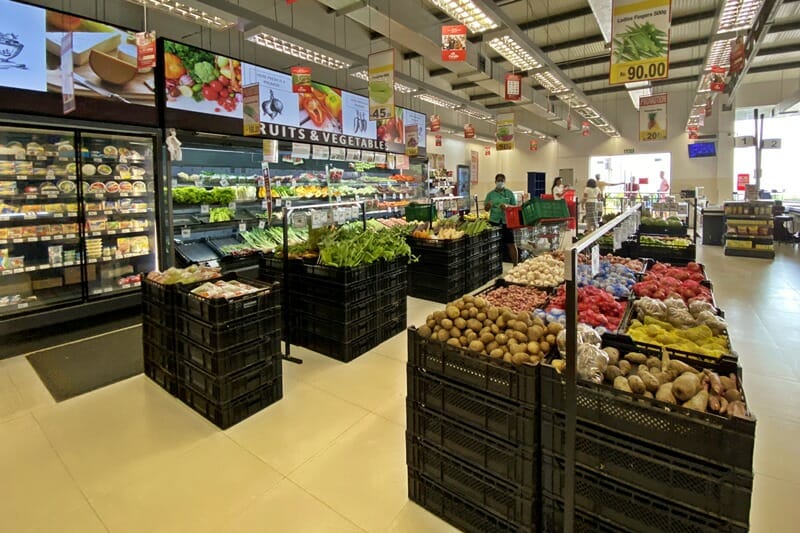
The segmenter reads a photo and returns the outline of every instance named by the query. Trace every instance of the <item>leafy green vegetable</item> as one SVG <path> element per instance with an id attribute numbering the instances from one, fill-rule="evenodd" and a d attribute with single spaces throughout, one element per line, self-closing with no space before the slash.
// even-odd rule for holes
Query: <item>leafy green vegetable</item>
<path id="1" fill-rule="evenodd" d="M 381 259 L 390 260 L 400 257 L 411 257 L 411 249 L 406 241 L 404 233 L 393 228 L 377 231 L 371 231 L 355 230 L 352 226 L 341 228 L 324 239 L 320 243 L 320 253 L 319 260 L 320 264 L 336 267 L 354 267 L 369 264 Z"/>
<path id="2" fill-rule="evenodd" d="M 615 46 L 614 57 L 616 63 L 661 57 L 667 54 L 666 32 L 658 29 L 651 23 L 641 24 L 635 23 L 631 26 L 627 26 L 626 31 L 615 37 L 613 41 Z"/>
<path id="3" fill-rule="evenodd" d="M 178 204 L 194 205 L 205 204 L 227 205 L 235 200 L 236 196 L 234 190 L 229 187 L 216 187 L 211 190 L 207 190 L 202 187 L 188 186 L 190 187 L 181 187 L 173 189 L 173 203 Z"/>
<path id="4" fill-rule="evenodd" d="M 178 56 L 189 74 L 197 84 L 203 82 L 194 72 L 194 67 L 197 63 L 206 62 L 210 64 L 214 64 L 214 54 L 206 51 L 182 44 L 165 40 L 164 48 L 166 52 L 171 53 Z M 198 91 L 203 87 L 200 84 Z"/>
<path id="5" fill-rule="evenodd" d="M 218 222 L 225 222 L 229 221 L 233 219 L 235 215 L 235 211 L 226 207 L 224 208 L 212 208 L 210 211 L 210 215 L 209 222 L 213 223 Z"/>
<path id="6" fill-rule="evenodd" d="M 194 74 L 199 79 L 201 83 L 209 83 L 214 80 L 219 76 L 218 71 L 214 68 L 213 64 L 208 62 L 203 61 L 195 64 L 192 69 Z"/>

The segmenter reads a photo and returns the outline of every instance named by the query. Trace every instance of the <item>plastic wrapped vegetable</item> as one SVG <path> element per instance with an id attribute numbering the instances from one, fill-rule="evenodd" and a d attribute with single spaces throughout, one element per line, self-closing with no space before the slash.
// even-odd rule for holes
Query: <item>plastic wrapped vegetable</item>
<path id="1" fill-rule="evenodd" d="M 679 328 L 686 328 L 695 326 L 697 323 L 695 319 L 684 305 L 682 307 L 674 306 L 668 307 L 667 314 L 667 321 Z"/>
<path id="2" fill-rule="evenodd" d="M 659 319 L 666 319 L 667 315 L 667 306 L 663 301 L 648 297 L 643 297 L 634 303 L 640 317 L 647 315 L 655 317 Z"/>
<path id="3" fill-rule="evenodd" d="M 594 382 L 594 383 L 601 384 L 604 378 L 604 373 L 608 365 L 609 360 L 608 355 L 597 346 L 593 344 L 579 344 L 577 349 L 576 364 L 576 373 L 578 378 Z"/>
<path id="4" fill-rule="evenodd" d="M 593 345 L 598 347 L 602 344 L 602 339 L 596 330 L 587 324 L 579 323 L 578 328 L 577 342 L 579 346 L 583 344 Z M 561 358 L 566 356 L 566 338 L 567 330 L 563 328 L 557 335 L 556 341 Z"/>
<path id="5" fill-rule="evenodd" d="M 704 311 L 708 311 L 714 314 L 716 311 L 714 307 L 711 303 L 705 301 L 699 300 L 695 300 L 689 303 L 689 310 L 693 316 L 698 317 Z"/>
<path id="6" fill-rule="evenodd" d="M 697 316 L 697 320 L 702 324 L 708 327 L 713 331 L 715 335 L 719 335 L 724 334 L 727 328 L 727 324 L 725 320 L 708 310 L 703 310 Z"/>

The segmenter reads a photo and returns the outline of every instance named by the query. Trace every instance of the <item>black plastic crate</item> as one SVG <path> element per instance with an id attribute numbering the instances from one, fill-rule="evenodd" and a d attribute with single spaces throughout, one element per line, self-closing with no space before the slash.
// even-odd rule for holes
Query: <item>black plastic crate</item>
<path id="1" fill-rule="evenodd" d="M 239 277 L 235 274 L 228 274 L 223 278 L 227 281 L 237 280 L 258 288 L 258 291 L 230 299 L 222 298 L 209 299 L 193 294 L 187 289 L 179 290 L 179 307 L 185 313 L 200 320 L 213 324 L 220 324 L 245 318 L 252 319 L 260 317 L 280 314 L 280 284 L 248 279 Z"/>
<path id="2" fill-rule="evenodd" d="M 265 360 L 226 376 L 219 376 L 209 373 L 186 360 L 180 361 L 178 376 L 181 384 L 190 388 L 212 401 L 219 403 L 227 403 L 270 383 L 276 378 L 282 376 L 282 360 L 280 356 L 272 356 Z"/>
<path id="3" fill-rule="evenodd" d="M 664 225 L 666 226 L 654 225 L 648 225 L 640 224 L 639 229 L 639 234 L 648 235 L 657 235 L 681 237 L 686 237 L 688 229 L 687 226 L 682 225 L 678 226 Z"/>
<path id="4" fill-rule="evenodd" d="M 378 294 L 372 297 L 353 302 L 345 300 L 329 301 L 305 299 L 301 298 L 293 299 L 291 305 L 293 314 L 297 312 L 301 313 L 312 320 L 333 321 L 340 324 L 355 322 L 367 319 L 379 310 Z"/>
<path id="5" fill-rule="evenodd" d="M 592 424 L 604 431 L 613 432 L 641 442 L 646 446 L 658 446 L 668 449 L 671 453 L 692 456 L 709 462 L 747 471 L 752 471 L 755 429 L 755 419 L 730 418 L 709 413 L 701 413 L 685 408 L 625 393 L 606 385 L 601 385 L 580 381 L 578 385 L 576 402 L 578 419 L 582 423 Z M 541 400 L 542 407 L 564 413 L 566 399 L 565 384 L 561 376 L 550 365 L 539 365 Z"/>
<path id="6" fill-rule="evenodd" d="M 465 284 L 463 282 L 449 286 L 441 287 L 434 289 L 427 287 L 422 287 L 413 284 L 409 284 L 407 292 L 408 296 L 441 303 L 447 303 L 455 300 L 462 296 L 466 291 L 464 290 Z"/>
<path id="7" fill-rule="evenodd" d="M 336 321 L 335 315 L 330 316 L 305 314 L 300 312 L 293 312 L 286 331 L 303 331 L 318 336 L 330 339 L 336 342 L 347 343 L 364 336 L 370 332 L 376 331 L 379 325 L 377 312 L 364 318 L 344 323 Z"/>
<path id="8" fill-rule="evenodd" d="M 678 505 L 666 499 L 630 486 L 600 473 L 585 469 L 582 465 L 576 464 L 575 475 L 575 504 L 589 513 L 603 517 L 633 531 L 659 533 L 743 533 L 748 530 L 746 524 L 738 524 L 691 508 Z M 542 494 L 550 494 L 559 498 L 564 498 L 565 471 L 563 458 L 542 452 L 541 462 Z"/>
<path id="9" fill-rule="evenodd" d="M 334 301 L 338 300 L 352 302 L 359 301 L 374 296 L 377 290 L 377 278 L 373 278 L 367 281 L 351 284 L 344 284 L 322 278 L 312 280 L 308 277 L 300 274 L 291 274 L 290 279 L 290 301 L 296 298 L 319 299 L 325 301 Z"/>
<path id="10" fill-rule="evenodd" d="M 696 248 L 694 244 L 684 248 L 672 247 L 651 246 L 639 244 L 634 244 L 634 249 L 632 253 L 629 257 L 646 257 L 663 262 L 671 263 L 677 266 L 684 266 L 689 262 L 695 261 L 696 257 Z"/>
<path id="11" fill-rule="evenodd" d="M 152 323 L 160 325 L 164 329 L 170 329 L 174 330 L 174 325 L 176 312 L 174 304 L 168 305 L 162 304 L 144 297 L 142 298 L 142 315 L 144 320 L 150 320 Z"/>
<path id="12" fill-rule="evenodd" d="M 401 304 L 405 307 L 407 302 L 407 286 L 404 282 L 404 284 L 393 289 L 382 291 L 378 293 L 378 297 L 379 301 L 378 306 L 378 311 L 381 311 L 386 308 Z"/>
<path id="13" fill-rule="evenodd" d="M 186 284 L 164 284 L 148 279 L 145 275 L 142 278 L 142 292 L 143 298 L 157 305 L 164 307 L 174 307 L 177 302 L 179 289 L 191 289 L 205 282 L 203 281 Z M 209 280 L 205 281 L 214 281 L 220 277 Z"/>
<path id="14" fill-rule="evenodd" d="M 412 254 L 414 249 L 421 251 L 429 250 L 430 251 L 444 251 L 450 253 L 463 255 L 466 249 L 466 238 L 454 239 L 421 239 L 412 237 L 408 237 L 408 241 L 409 245 L 412 249 Z"/>
<path id="15" fill-rule="evenodd" d="M 143 342 L 143 355 L 145 361 L 149 361 L 156 364 L 163 369 L 174 375 L 177 373 L 177 356 L 174 349 L 168 349 L 145 340 Z"/>
<path id="16" fill-rule="evenodd" d="M 447 345 L 437 340 L 424 338 L 417 334 L 416 328 L 412 327 L 408 329 L 408 362 L 414 366 L 453 381 L 508 400 L 525 403 L 535 407 L 539 402 L 539 365 L 525 364 L 518 366 L 509 363 L 499 362 L 477 353 Z"/>
<path id="17" fill-rule="evenodd" d="M 404 290 L 401 300 L 388 301 L 385 305 L 379 307 L 378 312 L 378 323 L 382 325 L 383 324 L 394 321 L 397 318 L 401 316 L 405 319 L 407 312 L 407 302 L 405 292 Z"/>
<path id="18" fill-rule="evenodd" d="M 144 374 L 169 393 L 175 397 L 178 393 L 178 382 L 175 374 L 171 373 L 151 360 L 145 359 L 144 362 Z"/>
<path id="19" fill-rule="evenodd" d="M 378 291 L 388 291 L 395 290 L 399 288 L 404 288 L 407 282 L 407 267 L 403 266 L 400 268 L 380 274 L 378 278 Z"/>
<path id="20" fill-rule="evenodd" d="M 304 274 L 313 280 L 322 279 L 342 284 L 352 284 L 364 282 L 374 279 L 378 274 L 380 265 L 376 262 L 356 267 L 334 267 L 325 265 L 313 264 L 304 264 L 303 269 Z"/>
<path id="21" fill-rule="evenodd" d="M 292 344 L 304 347 L 311 350 L 344 362 L 348 362 L 362 355 L 379 344 L 378 330 L 374 330 L 361 337 L 349 342 L 341 342 L 300 330 L 290 331 L 286 331 Z"/>
<path id="22" fill-rule="evenodd" d="M 174 352 L 177 334 L 174 326 L 152 321 L 146 315 L 142 321 L 142 337 L 144 342 L 148 342 L 158 347 L 167 352 Z"/>
<path id="23" fill-rule="evenodd" d="M 393 318 L 379 326 L 378 335 L 379 339 L 379 343 L 389 339 L 403 332 L 407 326 L 407 316 L 405 312 L 399 315 L 394 315 Z"/>
<path id="24" fill-rule="evenodd" d="M 631 439 L 626 436 L 601 430 L 589 424 L 579 423 L 576 428 L 575 456 L 576 462 L 589 469 L 648 491 L 668 501 L 687 505 L 726 519 L 746 524 L 749 516 L 753 477 L 752 472 L 694 459 L 674 453 L 669 449 Z M 542 407 L 541 414 L 541 432 L 542 450 L 561 455 L 565 452 L 566 432 L 566 422 L 563 414 Z"/>
<path id="25" fill-rule="evenodd" d="M 636 533 L 636 531 L 625 528 L 599 515 L 592 515 L 577 507 L 575 511 L 574 529 L 575 533 Z M 548 494 L 542 494 L 540 500 L 541 532 L 559 532 L 564 530 L 564 502 Z"/>
<path id="26" fill-rule="evenodd" d="M 282 398 L 282 377 L 278 376 L 270 383 L 259 388 L 243 396 L 225 404 L 220 404 L 212 401 L 185 385 L 179 385 L 179 398 L 185 403 L 220 428 L 226 429 L 269 406 Z"/>
<path id="27" fill-rule="evenodd" d="M 281 353 L 281 336 L 280 331 L 275 331 L 244 345 L 238 345 L 222 350 L 216 350 L 180 335 L 177 337 L 176 350 L 178 357 L 191 362 L 196 366 L 215 376 L 226 376 L 250 366 L 274 357 L 279 357 Z"/>
<path id="28" fill-rule="evenodd" d="M 539 441 L 537 434 L 539 430 L 538 415 L 535 409 L 525 404 L 503 400 L 461 385 L 439 376 L 420 370 L 409 364 L 407 370 L 408 398 L 436 412 L 515 445 L 535 448 Z"/>
<path id="29" fill-rule="evenodd" d="M 450 452 L 469 465 L 486 471 L 506 482 L 533 490 L 538 490 L 538 476 L 537 453 L 534 449 L 520 446 L 492 437 L 485 432 L 476 430 L 466 425 L 458 423 L 446 416 L 421 406 L 407 399 L 407 430 L 415 436 L 439 448 Z"/>
<path id="30" fill-rule="evenodd" d="M 251 342 L 280 330 L 281 318 L 279 314 L 275 313 L 271 315 L 261 316 L 254 319 L 246 318 L 225 323 L 221 325 L 214 325 L 184 314 L 179 314 L 176 319 L 176 331 L 194 341 L 208 347 L 213 350 L 224 350 L 230 347 Z"/>
<path id="31" fill-rule="evenodd" d="M 502 482 L 481 470 L 469 466 L 443 451 L 412 435 L 407 434 L 406 445 L 407 466 L 438 485 L 460 496 L 478 507 L 486 510 L 510 522 L 533 528 L 536 523 L 536 502 L 534 490 Z"/>
<path id="32" fill-rule="evenodd" d="M 532 533 L 536 531 L 536 527 L 527 527 L 509 522 L 459 496 L 445 488 L 438 485 L 412 469 L 409 469 L 408 488 L 409 499 L 460 530 L 469 533 Z"/>

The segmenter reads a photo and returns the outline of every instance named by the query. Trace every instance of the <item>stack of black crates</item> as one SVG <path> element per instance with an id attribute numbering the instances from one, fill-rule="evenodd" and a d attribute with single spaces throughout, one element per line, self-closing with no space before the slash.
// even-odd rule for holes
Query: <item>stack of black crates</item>
<path id="1" fill-rule="evenodd" d="M 420 337 L 412 327 L 408 332 L 407 462 L 409 477 L 409 498 L 463 531 L 486 532 L 537 532 L 539 483 L 538 460 L 538 413 L 537 368 L 532 366 L 499 365 L 473 357 L 449 345 Z"/>
<path id="2" fill-rule="evenodd" d="M 454 240 L 443 240 L 408 238 L 413 255 L 420 260 L 409 266 L 408 294 L 413 297 L 444 303 L 452 301 L 492 280 L 502 273 L 502 264 L 500 246 L 501 238 L 499 230 L 493 228 L 476 235 Z"/>
<path id="3" fill-rule="evenodd" d="M 288 304 L 286 308 L 284 338 L 291 344 L 301 346 L 345 362 L 352 360 L 404 330 L 407 324 L 406 291 L 407 257 L 390 261 L 378 261 L 371 264 L 352 268 L 338 268 L 295 261 L 289 261 L 289 284 L 287 292 Z M 262 256 L 258 275 L 265 280 L 283 279 L 283 261 L 272 256 Z"/>
<path id="4" fill-rule="evenodd" d="M 228 299 L 208 299 L 190 293 L 197 284 L 186 286 L 165 286 L 148 280 L 144 285 L 144 330 L 145 368 L 147 375 L 220 428 L 228 428 L 282 398 L 282 373 L 280 292 L 278 284 L 242 279 L 244 283 L 257 287 L 259 291 Z M 166 342 L 171 342 L 171 352 L 156 351 L 167 364 L 160 367 L 152 355 L 155 349 L 167 350 Z M 161 299 L 165 304 L 161 311 L 154 312 L 153 297 Z M 228 274 L 222 279 L 229 280 L 236 279 L 235 274 Z"/>

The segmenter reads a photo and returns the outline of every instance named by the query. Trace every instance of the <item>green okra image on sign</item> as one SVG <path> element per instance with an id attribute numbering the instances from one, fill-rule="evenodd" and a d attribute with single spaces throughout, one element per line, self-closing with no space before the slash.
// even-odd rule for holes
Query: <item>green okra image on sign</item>
<path id="1" fill-rule="evenodd" d="M 662 57 L 666 55 L 668 50 L 666 33 L 648 22 L 644 24 L 635 23 L 631 26 L 627 26 L 626 31 L 616 36 L 613 41 L 615 46 L 614 55 L 615 63 L 620 63 Z"/>

